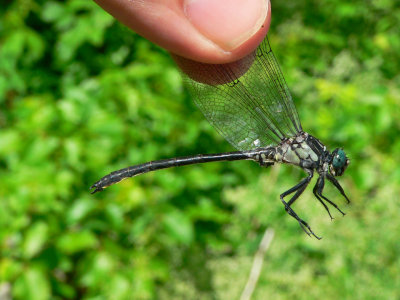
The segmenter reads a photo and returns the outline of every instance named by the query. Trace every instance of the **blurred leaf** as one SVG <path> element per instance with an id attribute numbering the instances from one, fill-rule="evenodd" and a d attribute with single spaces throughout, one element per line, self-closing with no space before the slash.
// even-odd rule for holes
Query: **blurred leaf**
<path id="1" fill-rule="evenodd" d="M 113 227 L 117 228 L 121 228 L 123 224 L 124 220 L 123 212 L 120 206 L 116 205 L 117 204 L 110 203 L 105 209 L 105 213 L 106 213 L 110 222 Z"/>
<path id="2" fill-rule="evenodd" d="M 30 258 L 34 256 L 40 251 L 44 244 L 47 240 L 48 236 L 48 225 L 42 222 L 35 222 L 29 229 L 26 234 L 26 236 L 23 245 L 23 252 L 25 257 Z"/>
<path id="3" fill-rule="evenodd" d="M 188 217 L 179 211 L 175 210 L 167 213 L 163 220 L 164 227 L 167 233 L 174 239 L 178 242 L 183 244 L 188 245 L 192 242 L 194 237 L 193 226 L 191 222 Z"/>
<path id="4" fill-rule="evenodd" d="M 41 16 L 44 21 L 51 22 L 56 21 L 62 19 L 63 16 L 68 13 L 67 10 L 67 6 L 64 5 L 60 3 L 52 1 L 47 1 L 44 6 L 42 11 L 42 15 Z"/>
<path id="5" fill-rule="evenodd" d="M 50 298 L 50 286 L 47 278 L 44 271 L 39 268 L 35 267 L 31 267 L 22 273 L 21 277 L 16 280 L 15 284 L 15 288 L 13 289 L 13 293 L 16 298 L 21 299 L 35 300 L 48 299 Z"/>
<path id="6" fill-rule="evenodd" d="M 92 249 L 97 246 L 98 242 L 94 234 L 88 231 L 81 231 L 79 232 L 67 233 L 60 237 L 57 243 L 58 248 L 63 252 L 68 253 L 66 254 L 71 254 L 88 249 Z"/>
<path id="7" fill-rule="evenodd" d="M 77 199 L 67 212 L 67 219 L 68 223 L 73 224 L 77 223 L 78 222 L 88 215 L 95 207 L 95 203 L 94 199 L 87 198 L 83 198 L 81 199 Z"/>

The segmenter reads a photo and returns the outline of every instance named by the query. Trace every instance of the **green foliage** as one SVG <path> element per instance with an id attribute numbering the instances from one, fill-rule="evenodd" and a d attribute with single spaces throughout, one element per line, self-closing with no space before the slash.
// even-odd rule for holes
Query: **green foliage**
<path id="1" fill-rule="evenodd" d="M 347 212 L 345 219 L 338 215 L 332 223 L 309 189 L 295 205 L 296 210 L 323 238 L 322 242 L 308 238 L 293 219 L 287 216 L 279 200 L 279 194 L 293 185 L 305 174 L 287 165 L 264 169 L 251 162 L 219 163 L 161 171 L 125 181 L 96 195 L 89 195 L 88 187 L 106 173 L 118 168 L 155 159 L 194 154 L 233 150 L 204 119 L 184 91 L 179 73 L 167 53 L 120 25 L 91 1 L 50 1 L 14 0 L 2 5 L 0 14 L 0 287 L 10 287 L 14 299 L 235 299 L 240 295 L 248 276 L 254 254 L 265 228 L 272 227 L 277 232 L 267 256 L 253 299 L 398 299 L 400 295 L 399 196 L 400 116 L 400 9 L 396 0 L 350 1 L 346 0 L 274 2 L 270 40 L 291 89 L 305 130 L 318 137 L 332 149 L 341 146 L 351 158 L 351 165 L 340 180 L 352 201 L 347 208 L 337 192 L 327 185 L 327 195 Z"/>

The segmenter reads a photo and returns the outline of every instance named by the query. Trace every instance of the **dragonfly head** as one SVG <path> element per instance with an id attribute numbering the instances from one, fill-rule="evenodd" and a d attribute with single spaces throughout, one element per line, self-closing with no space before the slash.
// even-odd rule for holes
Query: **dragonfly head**
<path id="1" fill-rule="evenodd" d="M 332 156 L 331 160 L 329 164 L 330 172 L 333 176 L 339 176 L 343 175 L 343 174 L 350 162 L 342 148 L 337 148 L 332 152 Z"/>

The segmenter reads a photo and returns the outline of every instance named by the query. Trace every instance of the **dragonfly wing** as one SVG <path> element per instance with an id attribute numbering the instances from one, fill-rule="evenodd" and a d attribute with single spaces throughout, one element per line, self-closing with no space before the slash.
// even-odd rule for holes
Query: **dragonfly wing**
<path id="1" fill-rule="evenodd" d="M 299 118 L 287 85 L 276 59 L 272 51 L 267 36 L 254 52 L 237 62 L 219 65 L 196 63 L 196 72 L 191 72 L 191 77 L 184 75 L 185 82 L 196 104 L 208 120 L 217 130 L 223 136 L 236 148 L 240 150 L 248 150 L 278 144 L 282 139 L 294 136 L 302 130 Z M 184 70 L 190 66 L 190 59 L 179 65 Z"/>

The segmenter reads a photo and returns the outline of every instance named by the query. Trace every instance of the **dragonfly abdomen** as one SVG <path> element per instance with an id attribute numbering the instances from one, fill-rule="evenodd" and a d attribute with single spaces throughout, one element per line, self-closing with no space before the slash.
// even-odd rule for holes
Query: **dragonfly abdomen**
<path id="1" fill-rule="evenodd" d="M 152 161 L 118 170 L 111 173 L 105 176 L 90 187 L 95 189 L 92 193 L 98 192 L 111 185 L 119 182 L 127 178 L 135 176 L 157 170 L 174 167 L 203 163 L 221 161 L 230 161 L 252 159 L 254 155 L 254 149 L 249 151 L 240 151 L 223 153 L 213 154 L 201 154 L 193 156 L 175 158 Z"/>

